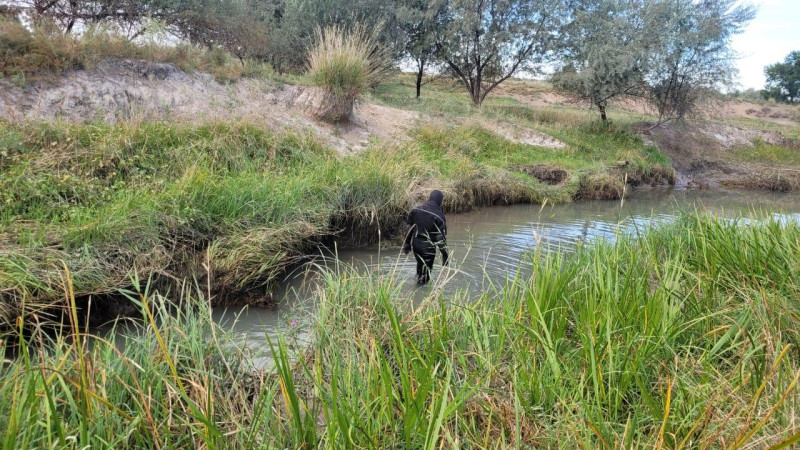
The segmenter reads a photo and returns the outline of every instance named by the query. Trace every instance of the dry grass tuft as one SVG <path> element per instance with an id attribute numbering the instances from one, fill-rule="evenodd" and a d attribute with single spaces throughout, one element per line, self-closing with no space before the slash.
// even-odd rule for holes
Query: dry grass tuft
<path id="1" fill-rule="evenodd" d="M 378 27 L 372 29 L 359 25 L 349 29 L 337 25 L 317 30 L 315 44 L 308 50 L 308 74 L 313 82 L 342 100 L 353 101 L 367 90 L 387 69 L 389 62 L 387 50 L 378 41 Z"/>

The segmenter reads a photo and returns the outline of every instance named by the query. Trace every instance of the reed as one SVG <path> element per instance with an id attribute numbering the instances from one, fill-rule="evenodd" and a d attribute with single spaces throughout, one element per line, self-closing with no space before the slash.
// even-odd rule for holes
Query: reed
<path id="1" fill-rule="evenodd" d="M 142 320 L 130 324 L 126 339 L 93 337 L 69 323 L 58 338 L 40 332 L 21 340 L 16 358 L 6 362 L 0 381 L 0 424 L 5 449 L 23 446 L 177 447 L 260 446 L 270 448 L 379 448 L 660 447 L 787 447 L 800 440 L 797 426 L 800 368 L 797 322 L 800 287 L 800 225 L 768 219 L 751 224 L 688 214 L 675 223 L 639 236 L 579 247 L 574 253 L 534 253 L 532 274 L 503 281 L 478 298 L 442 297 L 436 283 L 423 303 L 411 301 L 395 271 L 375 275 L 347 266 L 335 266 L 321 274 L 314 300 L 315 312 L 302 326 L 311 334 L 310 345 L 299 345 L 287 334 L 270 340 L 275 365 L 265 371 L 252 368 L 246 347 L 213 324 L 204 290 L 185 288 L 173 296 L 184 301 L 179 309 L 135 279 L 130 295 L 140 308 Z M 446 283 L 446 270 L 435 282 Z"/>
<path id="2" fill-rule="evenodd" d="M 370 29 L 359 24 L 349 29 L 337 25 L 316 29 L 315 41 L 308 51 L 308 75 L 314 84 L 324 88 L 338 98 L 351 101 L 363 94 L 374 84 L 378 82 L 381 75 L 385 73 L 390 64 L 388 53 L 379 41 L 379 28 Z"/>

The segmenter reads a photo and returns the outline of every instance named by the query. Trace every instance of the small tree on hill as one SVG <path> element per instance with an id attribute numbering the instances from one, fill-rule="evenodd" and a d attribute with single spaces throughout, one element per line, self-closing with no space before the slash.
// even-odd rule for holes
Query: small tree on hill
<path id="1" fill-rule="evenodd" d="M 653 17 L 647 14 L 647 2 L 640 0 L 585 0 L 576 10 L 572 21 L 566 28 L 563 51 L 566 66 L 552 77 L 556 86 L 590 102 L 598 108 L 602 121 L 607 121 L 607 103 L 614 98 L 627 95 L 641 95 L 644 89 L 647 54 L 653 41 L 649 33 L 652 24 L 647 22 Z"/>
<path id="2" fill-rule="evenodd" d="M 674 119 L 681 119 L 691 112 L 705 93 L 714 91 L 733 82 L 735 54 L 729 46 L 732 36 L 742 31 L 755 15 L 755 10 L 752 6 L 739 4 L 738 0 L 658 0 L 654 5 L 654 23 L 660 25 L 649 35 L 658 40 L 651 53 L 646 79 L 650 87 L 650 99 L 659 113 L 659 124 Z"/>
<path id="3" fill-rule="evenodd" d="M 767 78 L 765 93 L 765 97 L 789 103 L 793 103 L 800 100 L 800 51 L 794 51 L 785 57 L 784 62 L 770 65 L 765 68 L 765 74 Z"/>
<path id="4" fill-rule="evenodd" d="M 444 24 L 446 2 L 442 0 L 399 0 L 397 4 L 396 16 L 398 26 L 402 32 L 405 44 L 404 49 L 405 54 L 414 62 L 416 71 L 416 98 L 420 97 L 425 69 L 435 64 L 435 56 L 437 49 L 437 32 Z"/>
<path id="5" fill-rule="evenodd" d="M 552 41 L 557 35 L 567 14 L 566 0 L 449 0 L 445 14 L 446 25 L 440 29 L 438 56 L 463 83 L 475 105 L 480 105 L 489 93 L 501 83 L 522 70 L 534 71 L 549 49 Z"/>

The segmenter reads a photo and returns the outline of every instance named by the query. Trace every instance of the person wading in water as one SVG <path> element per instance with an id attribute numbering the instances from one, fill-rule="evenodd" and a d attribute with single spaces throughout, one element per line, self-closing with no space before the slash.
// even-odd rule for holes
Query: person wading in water
<path id="1" fill-rule="evenodd" d="M 431 272 L 434 263 L 437 247 L 442 254 L 442 266 L 447 265 L 448 257 L 446 238 L 447 233 L 445 216 L 441 209 L 443 194 L 438 190 L 433 190 L 430 194 L 428 202 L 413 209 L 409 214 L 407 222 L 411 227 L 405 239 L 402 253 L 406 254 L 413 249 L 416 262 L 417 284 L 423 285 L 429 282 Z"/>

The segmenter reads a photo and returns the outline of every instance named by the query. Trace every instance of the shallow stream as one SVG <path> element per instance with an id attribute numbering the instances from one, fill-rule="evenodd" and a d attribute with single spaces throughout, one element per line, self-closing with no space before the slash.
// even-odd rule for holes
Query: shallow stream
<path id="1" fill-rule="evenodd" d="M 600 239 L 612 240 L 618 233 L 643 233 L 651 226 L 673 220 L 680 211 L 705 211 L 728 218 L 775 216 L 785 220 L 800 220 L 800 195 L 742 192 L 653 190 L 637 192 L 622 201 L 588 201 L 556 206 L 524 205 L 485 208 L 470 213 L 448 216 L 448 243 L 454 263 L 452 268 L 442 271 L 439 256 L 434 270 L 435 286 L 447 292 L 465 291 L 475 293 L 490 290 L 492 282 L 501 283 L 508 277 L 531 266 L 530 251 L 540 246 L 553 251 L 569 251 L 581 242 L 591 242 Z M 267 308 L 252 307 L 218 308 L 214 311 L 215 320 L 224 327 L 231 329 L 256 349 L 267 349 L 265 334 L 273 335 L 302 325 L 304 318 L 311 314 L 308 298 L 315 275 L 314 270 L 297 270 L 288 277 L 278 294 L 281 299 L 277 307 Z M 414 282 L 415 263 L 412 255 L 402 255 L 396 242 L 354 250 L 338 251 L 338 260 L 369 271 L 393 275 L 407 286 L 409 294 L 421 298 L 434 287 L 417 287 Z M 314 265 L 335 265 L 337 258 L 330 255 L 315 260 Z M 302 340 L 305 336 L 298 328 L 293 334 Z"/>

